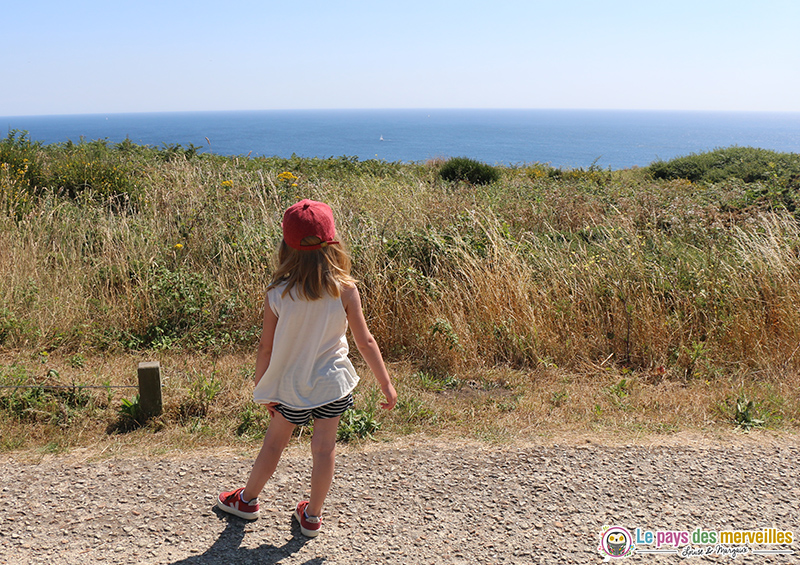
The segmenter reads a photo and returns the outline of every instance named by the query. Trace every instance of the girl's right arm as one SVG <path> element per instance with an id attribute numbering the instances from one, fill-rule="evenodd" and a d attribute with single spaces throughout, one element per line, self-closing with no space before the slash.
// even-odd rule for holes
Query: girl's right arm
<path id="1" fill-rule="evenodd" d="M 347 319 L 356 345 L 363 358 L 375 376 L 385 397 L 386 401 L 380 405 L 385 409 L 390 410 L 397 404 L 397 394 L 393 386 L 378 345 L 368 328 L 364 317 L 359 293 L 354 284 L 353 286 L 342 288 L 342 301 L 347 315 Z"/>
<path id="2" fill-rule="evenodd" d="M 266 371 L 270 363 L 276 326 L 278 319 L 270 307 L 268 295 L 264 302 L 264 313 L 262 325 L 262 332 L 258 347 L 255 372 L 255 383 L 257 386 Z"/>
<path id="3" fill-rule="evenodd" d="M 266 295 L 264 305 L 264 313 L 262 325 L 262 332 L 258 348 L 255 372 L 255 384 L 257 386 L 270 364 L 274 338 L 276 328 L 278 319 L 270 307 L 268 295 Z M 272 417 L 276 417 L 276 411 L 274 407 L 277 403 L 273 402 L 266 404 L 267 409 Z"/>

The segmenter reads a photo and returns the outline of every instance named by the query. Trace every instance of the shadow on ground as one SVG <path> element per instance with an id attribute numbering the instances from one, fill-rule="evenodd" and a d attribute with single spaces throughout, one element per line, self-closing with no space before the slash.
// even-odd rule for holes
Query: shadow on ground
<path id="1" fill-rule="evenodd" d="M 214 507 L 214 511 L 220 519 L 228 520 L 225 529 L 211 547 L 204 553 L 176 561 L 171 565 L 233 565 L 253 563 L 266 564 L 275 564 L 298 552 L 310 539 L 301 534 L 299 525 L 293 519 L 292 524 L 292 538 L 282 546 L 278 547 L 271 544 L 265 544 L 255 548 L 241 548 L 240 546 L 244 538 L 247 521 L 228 515 Z M 301 565 L 324 565 L 325 558 L 314 557 Z"/>

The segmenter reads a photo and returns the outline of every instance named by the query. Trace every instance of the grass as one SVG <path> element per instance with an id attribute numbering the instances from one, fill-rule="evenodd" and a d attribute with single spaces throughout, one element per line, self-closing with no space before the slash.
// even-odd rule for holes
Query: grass
<path id="1" fill-rule="evenodd" d="M 48 447 L 52 450 L 131 438 L 185 447 L 258 442 L 268 417 L 249 401 L 253 357 L 260 327 L 261 306 L 285 207 L 304 196 L 330 202 L 342 237 L 350 246 L 369 324 L 395 374 L 402 402 L 389 414 L 375 408 L 377 390 L 366 377 L 344 436 L 389 438 L 405 434 L 454 434 L 500 441 L 550 432 L 557 427 L 584 430 L 648 430 L 664 434 L 687 428 L 796 429 L 800 412 L 797 388 L 800 365 L 800 227 L 794 205 L 799 196 L 790 169 L 796 155 L 769 155 L 760 177 L 757 163 L 748 165 L 748 181 L 728 172 L 703 179 L 655 178 L 663 168 L 618 171 L 554 169 L 540 164 L 501 168 L 492 184 L 453 183 L 440 178 L 441 163 L 400 164 L 347 158 L 325 159 L 220 157 L 177 146 L 158 148 L 97 142 L 43 146 L 15 132 L 0 144 L 0 376 L 4 384 L 131 385 L 138 361 L 157 357 L 166 370 L 164 416 L 139 426 L 119 412 L 134 391 L 74 388 L 86 397 L 79 402 L 47 388 L 0 389 L 0 450 Z M 731 162 L 716 154 L 702 166 Z"/>
<path id="2" fill-rule="evenodd" d="M 667 435 L 685 431 L 758 430 L 796 431 L 799 408 L 795 382 L 776 373 L 745 384 L 733 377 L 686 382 L 647 373 L 621 375 L 617 369 L 587 366 L 578 371 L 547 368 L 525 371 L 504 367 L 483 370 L 482 381 L 465 379 L 447 387 L 431 387 L 408 362 L 389 364 L 401 399 L 395 410 L 387 412 L 375 407 L 380 392 L 364 366 L 357 366 L 364 377 L 355 394 L 356 406 L 340 428 L 340 440 L 349 442 L 386 441 L 403 436 L 453 437 L 498 442 L 557 436 L 565 432 L 590 434 L 600 438 L 623 434 Z M 35 450 L 56 443 L 65 451 L 83 446 L 102 450 L 113 444 L 139 450 L 157 446 L 161 452 L 217 447 L 257 447 L 269 422 L 266 410 L 251 402 L 251 377 L 242 369 L 252 367 L 253 355 L 227 354 L 212 358 L 204 354 L 167 352 L 159 354 L 164 376 L 164 414 L 140 425 L 130 405 L 136 403 L 131 390 L 84 389 L 82 403 L 74 404 L 66 397 L 33 388 L 33 393 L 3 391 L 1 398 L 17 397 L 15 408 L 6 400 L 0 403 L 3 451 Z M 63 376 L 85 384 L 133 383 L 139 355 L 87 356 L 85 370 L 71 369 L 67 359 L 54 354 L 48 362 L 60 368 Z M 220 388 L 202 412 L 187 416 L 186 406 L 196 398 L 197 380 L 193 367 L 213 365 Z M 39 360 L 3 355 L 3 371 L 38 368 Z M 298 430 L 298 441 L 306 441 L 309 435 L 306 430 Z"/>

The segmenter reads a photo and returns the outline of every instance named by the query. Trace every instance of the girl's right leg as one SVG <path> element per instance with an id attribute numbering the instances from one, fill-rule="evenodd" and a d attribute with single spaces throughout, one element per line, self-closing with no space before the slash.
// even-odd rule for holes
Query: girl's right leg
<path id="1" fill-rule="evenodd" d="M 283 452 L 291 439 L 294 430 L 296 426 L 284 418 L 280 413 L 276 413 L 271 420 L 260 451 L 254 464 L 246 486 L 242 494 L 242 498 L 247 501 L 257 498 L 267 482 L 272 476 Z"/>

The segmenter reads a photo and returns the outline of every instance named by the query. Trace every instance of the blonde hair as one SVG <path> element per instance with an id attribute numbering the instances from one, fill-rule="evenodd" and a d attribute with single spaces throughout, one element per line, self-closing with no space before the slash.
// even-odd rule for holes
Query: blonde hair
<path id="1" fill-rule="evenodd" d="M 328 245 L 316 250 L 309 251 L 293 249 L 282 240 L 277 252 L 278 266 L 272 276 L 268 291 L 282 284 L 287 283 L 281 295 L 285 296 L 297 286 L 297 295 L 308 300 L 317 300 L 327 294 L 335 298 L 340 297 L 342 288 L 354 285 L 356 281 L 350 274 L 351 268 L 351 260 L 343 244 Z M 315 245 L 321 242 L 319 238 L 312 236 L 303 239 L 303 245 Z"/>

